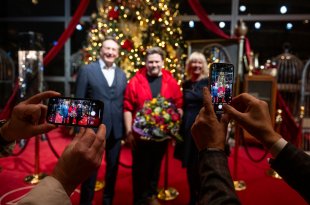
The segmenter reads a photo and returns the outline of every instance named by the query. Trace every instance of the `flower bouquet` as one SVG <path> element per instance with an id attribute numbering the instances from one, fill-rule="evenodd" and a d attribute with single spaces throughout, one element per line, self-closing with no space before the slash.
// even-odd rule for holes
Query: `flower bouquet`
<path id="1" fill-rule="evenodd" d="M 173 138 L 182 142 L 182 138 L 179 134 L 180 122 L 180 116 L 175 105 L 170 101 L 161 96 L 156 97 L 158 98 L 154 98 L 145 102 L 141 110 L 137 112 L 133 125 L 133 130 L 141 136 L 141 139 L 148 140 L 161 141 Z"/>

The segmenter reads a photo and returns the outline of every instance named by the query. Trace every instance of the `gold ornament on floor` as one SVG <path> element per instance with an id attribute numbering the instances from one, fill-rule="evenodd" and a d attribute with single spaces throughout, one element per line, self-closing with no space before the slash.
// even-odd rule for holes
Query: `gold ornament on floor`
<path id="1" fill-rule="evenodd" d="M 97 180 L 95 185 L 95 189 L 93 190 L 98 191 L 99 191 L 103 189 L 105 186 L 105 181 L 101 181 Z"/>

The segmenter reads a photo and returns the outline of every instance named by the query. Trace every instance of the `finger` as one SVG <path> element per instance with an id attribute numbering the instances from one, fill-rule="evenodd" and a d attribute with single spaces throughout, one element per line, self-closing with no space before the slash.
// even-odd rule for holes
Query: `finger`
<path id="1" fill-rule="evenodd" d="M 40 124 L 44 123 L 46 118 L 47 112 L 47 106 L 42 104 L 40 104 L 41 109 L 41 113 L 39 121 L 39 125 Z"/>
<path id="2" fill-rule="evenodd" d="M 22 102 L 22 103 L 27 104 L 35 104 L 39 103 L 43 100 L 51 97 L 60 96 L 61 94 L 55 91 L 44 91 L 46 92 L 42 92 L 37 94 Z"/>
<path id="3" fill-rule="evenodd" d="M 76 133 L 74 138 L 73 141 L 81 141 L 81 139 L 84 134 L 86 130 L 84 127 L 80 127 L 78 131 L 80 132 Z"/>
<path id="4" fill-rule="evenodd" d="M 80 141 L 87 147 L 91 147 L 94 142 L 96 139 L 96 134 L 92 128 L 86 128 L 86 129 L 82 136 L 81 137 Z"/>
<path id="5" fill-rule="evenodd" d="M 247 93 L 243 93 L 239 95 L 235 97 L 234 97 L 231 103 L 231 105 L 235 107 L 238 110 L 245 110 L 249 102 L 257 100 L 255 97 Z"/>
<path id="6" fill-rule="evenodd" d="M 100 124 L 100 125 L 97 132 L 98 138 L 102 139 L 100 140 L 105 140 L 106 138 L 106 126 L 104 124 Z"/>
<path id="7" fill-rule="evenodd" d="M 223 106 L 224 112 L 228 115 L 230 116 L 228 117 L 236 121 L 237 123 L 242 124 L 246 121 L 245 118 L 245 114 L 241 112 L 238 111 L 238 110 L 231 106 L 227 104 Z"/>
<path id="8" fill-rule="evenodd" d="M 102 156 L 103 153 L 105 148 L 106 128 L 104 124 L 101 124 L 99 127 L 99 128 L 96 134 L 97 136 L 92 146 L 93 146 L 94 150 L 94 151 L 98 152 L 99 156 L 97 157 L 102 157 Z"/>
<path id="9" fill-rule="evenodd" d="M 31 130 L 31 134 L 33 134 L 30 136 L 40 135 L 38 134 L 46 133 L 58 127 L 57 126 L 57 125 L 45 123 L 46 124 L 34 125 L 30 125 L 29 128 Z"/>
<path id="10" fill-rule="evenodd" d="M 211 96 L 209 91 L 207 87 L 204 87 L 203 90 L 203 102 L 205 110 L 205 112 L 209 115 L 215 116 L 214 110 L 213 107 L 211 100 Z"/>
<path id="11" fill-rule="evenodd" d="M 22 119 L 32 124 L 37 124 L 39 122 L 41 114 L 41 104 L 28 104 L 30 105 L 26 105 L 18 107 L 19 108 L 21 113 L 22 113 L 21 118 Z"/>
<path id="12" fill-rule="evenodd" d="M 223 115 L 222 113 L 221 120 L 221 121 L 227 124 L 230 122 L 230 116 L 228 114 L 224 113 Z"/>

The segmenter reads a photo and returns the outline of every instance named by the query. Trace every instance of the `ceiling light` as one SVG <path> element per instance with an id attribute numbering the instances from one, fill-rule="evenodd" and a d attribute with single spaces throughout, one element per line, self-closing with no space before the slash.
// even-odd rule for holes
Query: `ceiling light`
<path id="1" fill-rule="evenodd" d="M 286 25 L 286 29 L 289 30 L 291 30 L 293 28 L 293 24 L 291 23 L 287 23 Z"/>
<path id="2" fill-rule="evenodd" d="M 225 26 L 225 22 L 220 22 L 219 25 L 220 28 L 224 28 Z"/>
<path id="3" fill-rule="evenodd" d="M 83 28 L 81 24 L 77 24 L 76 27 L 77 30 L 81 31 Z"/>
<path id="4" fill-rule="evenodd" d="M 281 6 L 280 9 L 280 13 L 283 14 L 287 13 L 287 7 L 285 6 Z"/>
<path id="5" fill-rule="evenodd" d="M 254 26 L 256 29 L 260 29 L 261 27 L 261 23 L 259 22 L 255 22 Z"/>
<path id="6" fill-rule="evenodd" d="M 189 26 L 190 28 L 194 28 L 195 24 L 193 20 L 192 20 L 190 21 L 189 22 Z"/>
<path id="7" fill-rule="evenodd" d="M 239 9 L 241 12 L 245 12 L 246 10 L 246 6 L 244 5 L 240 5 Z"/>

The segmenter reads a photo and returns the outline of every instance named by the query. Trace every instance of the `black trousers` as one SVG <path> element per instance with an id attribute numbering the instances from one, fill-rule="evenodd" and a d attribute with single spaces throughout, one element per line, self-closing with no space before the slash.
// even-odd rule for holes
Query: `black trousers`
<path id="1" fill-rule="evenodd" d="M 152 196 L 157 194 L 157 187 L 160 174 L 161 163 L 167 149 L 168 141 L 159 142 L 138 140 L 136 143 L 136 146 L 132 151 L 133 162 L 132 167 L 133 189 L 134 199 L 134 205 L 138 205 L 147 204 L 147 199 Z"/>
<path id="2" fill-rule="evenodd" d="M 114 194 L 117 175 L 118 169 L 119 160 L 121 145 L 121 139 L 115 139 L 113 135 L 113 134 L 108 137 L 106 144 L 105 157 L 106 163 L 105 186 L 103 191 L 103 204 L 106 205 L 111 205 L 113 201 Z M 91 205 L 94 195 L 94 190 L 96 182 L 97 175 L 97 171 L 83 183 L 82 182 L 81 190 L 81 194 L 80 205 Z"/>

